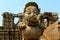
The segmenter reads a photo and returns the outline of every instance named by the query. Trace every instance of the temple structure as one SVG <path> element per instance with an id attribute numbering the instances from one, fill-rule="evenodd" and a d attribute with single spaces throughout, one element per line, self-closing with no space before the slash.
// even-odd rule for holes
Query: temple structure
<path id="1" fill-rule="evenodd" d="M 35 29 L 35 26 L 37 27 L 37 29 L 40 29 L 38 27 L 43 28 L 40 30 L 41 34 L 38 34 L 38 35 L 40 35 L 40 37 L 39 40 L 60 40 L 60 21 L 58 20 L 58 13 L 55 12 L 44 12 L 44 13 L 40 13 L 38 14 L 38 20 L 40 21 L 38 23 L 36 23 L 36 19 L 34 17 L 36 16 L 31 17 L 34 18 L 33 20 L 35 20 L 33 24 L 30 24 L 31 23 L 31 21 L 33 22 L 32 20 L 30 21 L 29 18 L 27 22 L 28 22 L 28 24 L 26 23 L 26 25 L 23 26 L 23 25 L 21 25 L 22 27 L 24 27 L 24 28 L 22 28 L 23 30 L 25 30 L 25 26 L 27 27 L 26 25 L 28 25 L 28 28 L 29 26 L 34 26 Z M 20 22 L 23 22 L 24 23 L 26 21 L 24 16 L 26 15 L 24 14 L 25 12 L 24 13 L 19 13 L 19 14 L 13 14 L 14 13 L 4 12 L 2 15 L 3 16 L 3 19 L 2 22 L 3 22 L 2 26 L 0 27 L 0 40 L 23 40 L 24 39 L 24 40 L 28 40 L 29 37 L 32 38 L 34 37 L 34 34 L 33 37 L 32 36 L 31 37 L 28 35 L 29 37 L 26 36 L 25 33 L 23 32 L 23 36 L 20 34 L 21 33 L 21 29 L 19 28 L 20 27 Z M 14 18 L 18 17 L 19 18 L 19 20 L 17 24 L 14 24 Z M 34 31 L 33 29 L 32 30 L 33 30 L 33 32 L 31 31 L 32 34 L 30 34 L 31 35 L 37 32 L 35 32 L 36 30 Z M 43 32 L 41 32 L 42 30 L 45 30 Z M 35 36 L 37 36 L 37 38 L 38 38 L 37 34 Z M 24 37 L 27 37 L 24 39 Z M 31 39 L 31 40 L 34 40 L 34 39 Z M 26 29 L 27 31 L 28 29 Z M 43 26 L 43 25 L 45 25 Z M 37 30 L 37 31 L 39 31 Z M 25 36 L 23 37 L 23 36 Z M 32 28 L 32 27 L 31 28 Z M 30 28 L 29 28 L 30 29 Z M 30 31 L 29 31 L 30 32 Z M 34 32 L 34 33 L 33 33 Z M 23 37 L 23 38 L 22 37 Z M 30 39 L 29 39 L 30 40 Z M 37 39 L 36 40 L 37 40 Z"/>
<path id="2" fill-rule="evenodd" d="M 12 14 L 12 13 L 8 13 L 8 12 L 3 13 L 3 24 L 2 27 L 0 27 L 0 36 L 2 36 L 0 37 L 0 40 L 20 40 L 21 39 L 21 37 L 18 31 L 17 25 L 14 24 L 14 19 L 15 17 L 19 17 L 19 14 Z M 43 14 L 45 20 L 44 20 L 44 23 L 46 28 L 46 30 L 44 30 L 44 36 L 47 36 L 46 38 L 49 39 L 49 37 L 48 36 L 51 36 L 53 38 L 54 37 L 57 38 L 57 36 L 60 36 L 60 21 L 58 21 L 58 15 L 56 13 L 53 13 L 53 12 L 45 12 Z M 51 17 L 53 19 L 49 20 L 50 19 L 50 15 L 52 15 L 52 17 Z M 51 35 L 51 33 L 53 34 L 53 33 L 55 33 L 54 35 Z M 50 31 L 52 32 L 50 33 Z M 55 33 L 56 31 L 57 33 Z M 41 37 L 42 39 L 43 37 Z M 46 18 L 49 18 L 49 19 Z M 57 30 L 57 31 L 54 30 Z M 56 17 L 54 18 L 54 17 Z M 49 26 L 51 26 L 49 27 Z M 50 30 L 48 31 L 48 30 Z M 52 28 L 52 29 L 51 29 Z M 58 35 L 59 34 L 59 35 Z M 55 39 L 54 40 L 55 40 Z"/>

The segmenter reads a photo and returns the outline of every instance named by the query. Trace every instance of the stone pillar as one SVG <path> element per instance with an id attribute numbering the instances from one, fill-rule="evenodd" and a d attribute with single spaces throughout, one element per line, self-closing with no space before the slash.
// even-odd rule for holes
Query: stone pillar
<path id="1" fill-rule="evenodd" d="M 14 27 L 14 18 L 12 13 L 5 12 L 4 14 L 3 12 L 3 28 L 4 36 L 4 40 L 10 40 L 10 38 L 9 31 L 12 30 L 10 29 Z"/>
<path id="2" fill-rule="evenodd" d="M 14 26 L 14 19 L 13 14 L 6 12 L 4 13 L 3 14 L 3 27 L 6 28 L 10 28 Z"/>

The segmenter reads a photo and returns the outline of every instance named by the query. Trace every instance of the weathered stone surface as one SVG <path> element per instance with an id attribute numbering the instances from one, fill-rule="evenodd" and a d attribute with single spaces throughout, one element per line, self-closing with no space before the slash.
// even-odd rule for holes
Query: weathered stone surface
<path id="1" fill-rule="evenodd" d="M 42 39 L 49 40 L 58 40 L 59 39 L 59 35 L 58 26 L 58 21 L 55 22 L 49 26 L 45 29 L 43 34 Z"/>

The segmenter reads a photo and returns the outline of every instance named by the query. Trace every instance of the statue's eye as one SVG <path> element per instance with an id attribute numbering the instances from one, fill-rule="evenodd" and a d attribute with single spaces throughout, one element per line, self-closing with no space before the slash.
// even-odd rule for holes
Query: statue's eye
<path id="1" fill-rule="evenodd" d="M 28 10 L 25 12 L 28 14 L 32 13 Z"/>
<path id="2" fill-rule="evenodd" d="M 31 12 L 29 11 L 27 11 L 27 14 L 31 14 Z"/>
<path id="3" fill-rule="evenodd" d="M 38 14 L 38 12 L 36 11 L 34 11 L 34 14 Z"/>
<path id="4" fill-rule="evenodd" d="M 34 13 L 37 13 L 35 10 Z"/>
<path id="5" fill-rule="evenodd" d="M 31 14 L 31 12 L 27 13 L 30 14 Z"/>

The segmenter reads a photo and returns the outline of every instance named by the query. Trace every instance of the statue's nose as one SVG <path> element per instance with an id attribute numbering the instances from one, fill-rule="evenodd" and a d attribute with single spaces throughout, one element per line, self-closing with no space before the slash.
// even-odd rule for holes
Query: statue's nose
<path id="1" fill-rule="evenodd" d="M 35 16 L 36 15 L 32 12 L 31 11 L 31 16 Z"/>
<path id="2" fill-rule="evenodd" d="M 32 17 L 35 17 L 35 15 L 32 15 Z"/>
<path id="3" fill-rule="evenodd" d="M 32 19 L 36 20 L 36 16 L 34 15 L 33 15 L 29 18 Z"/>

